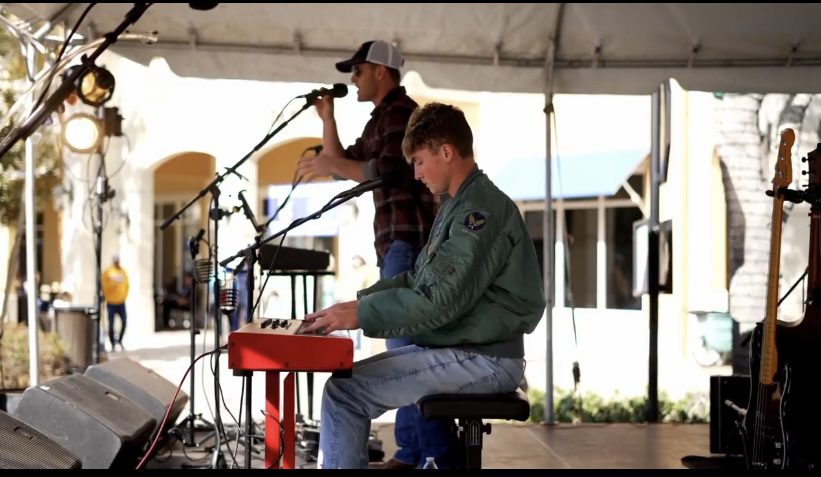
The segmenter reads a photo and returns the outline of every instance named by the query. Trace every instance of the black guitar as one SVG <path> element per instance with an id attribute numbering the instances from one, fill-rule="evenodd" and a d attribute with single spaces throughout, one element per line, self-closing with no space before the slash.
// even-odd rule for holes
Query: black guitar
<path id="1" fill-rule="evenodd" d="M 787 322 L 779 321 L 776 334 L 779 366 L 788 372 L 788 394 L 782 399 L 781 418 L 789 453 L 784 463 L 788 469 L 817 470 L 821 465 L 821 415 L 819 411 L 819 397 L 821 393 L 821 380 L 819 374 L 819 365 L 821 361 L 821 144 L 807 155 L 809 181 L 806 190 L 800 197 L 810 205 L 810 234 L 806 286 L 806 298 L 803 316 L 799 320 Z"/>
<path id="2" fill-rule="evenodd" d="M 780 190 L 788 188 L 792 181 L 791 150 L 795 137 L 793 130 L 788 128 L 782 132 L 773 181 L 773 205 L 767 293 L 766 313 L 762 326 L 757 326 L 753 333 L 750 352 L 750 397 L 742 428 L 745 458 L 748 469 L 782 469 L 787 467 L 790 456 L 789 437 L 782 419 L 790 390 L 790 366 L 786 360 L 779 362 L 776 340 L 779 274 L 784 195 Z"/>

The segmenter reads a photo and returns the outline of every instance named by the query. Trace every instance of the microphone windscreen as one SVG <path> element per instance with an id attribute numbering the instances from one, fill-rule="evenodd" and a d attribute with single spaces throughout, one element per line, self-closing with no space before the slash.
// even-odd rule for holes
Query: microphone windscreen
<path id="1" fill-rule="evenodd" d="M 219 4 L 216 2 L 191 2 L 187 4 L 194 10 L 206 11 L 214 8 Z"/>
<path id="2" fill-rule="evenodd" d="M 332 96 L 336 98 L 341 98 L 346 96 L 348 92 L 348 88 L 346 84 L 341 83 L 337 83 L 333 85 L 331 92 Z"/>
<path id="3" fill-rule="evenodd" d="M 203 259 L 198 259 L 194 261 L 194 276 L 195 280 L 199 283 L 205 283 L 209 282 L 213 275 L 213 268 L 211 260 L 208 258 Z"/>

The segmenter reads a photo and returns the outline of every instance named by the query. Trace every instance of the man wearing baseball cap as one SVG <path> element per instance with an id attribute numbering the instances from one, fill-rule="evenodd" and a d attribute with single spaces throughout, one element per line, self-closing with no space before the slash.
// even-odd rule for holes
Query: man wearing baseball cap
<path id="1" fill-rule="evenodd" d="M 308 179 L 319 176 L 333 176 L 361 182 L 382 178 L 382 186 L 373 191 L 375 210 L 374 226 L 375 244 L 381 278 L 391 278 L 404 271 L 412 270 L 421 249 L 427 241 L 437 209 L 437 202 L 428 188 L 414 178 L 413 167 L 405 161 L 401 146 L 410 115 L 418 106 L 400 84 L 400 70 L 405 61 L 398 48 L 384 41 L 377 40 L 364 42 L 351 58 L 336 63 L 336 69 L 343 73 L 351 73 L 351 82 L 356 86 L 358 102 L 372 102 L 375 106 L 361 136 L 350 146 L 343 148 L 339 138 L 334 112 L 334 99 L 330 94 L 319 98 L 314 104 L 323 124 L 323 149 L 319 155 L 299 159 L 298 176 Z M 397 409 L 395 435 L 398 450 L 394 457 L 384 464 L 382 468 L 414 468 L 424 463 L 426 457 L 433 456 L 440 467 L 446 467 L 454 448 L 450 420 L 424 420 L 414 404 Z M 386 348 L 391 349 L 411 345 L 409 337 L 386 340 Z"/>

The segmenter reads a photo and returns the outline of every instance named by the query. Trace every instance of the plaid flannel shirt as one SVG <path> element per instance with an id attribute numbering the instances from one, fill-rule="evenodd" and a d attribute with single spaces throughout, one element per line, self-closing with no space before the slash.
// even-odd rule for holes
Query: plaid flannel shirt
<path id="1" fill-rule="evenodd" d="M 365 174 L 368 179 L 383 178 L 383 186 L 373 191 L 375 210 L 374 227 L 376 251 L 380 265 L 390 243 L 394 240 L 403 240 L 419 251 L 427 241 L 436 212 L 437 204 L 430 190 L 414 178 L 413 167 L 406 162 L 402 152 L 401 145 L 409 118 L 417 103 L 407 95 L 404 87 L 397 87 L 390 91 L 373 110 L 360 138 L 345 150 L 345 157 L 356 161 L 366 161 Z"/>

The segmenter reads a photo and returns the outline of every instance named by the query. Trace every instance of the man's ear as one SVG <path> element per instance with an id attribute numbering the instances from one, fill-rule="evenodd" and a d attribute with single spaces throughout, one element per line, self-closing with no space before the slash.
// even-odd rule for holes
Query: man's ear
<path id="1" fill-rule="evenodd" d="M 375 74 L 376 79 L 381 81 L 383 78 L 387 76 L 388 72 L 387 67 L 383 65 L 376 65 Z"/>
<path id="2" fill-rule="evenodd" d="M 451 162 L 454 157 L 455 150 L 451 144 L 446 143 L 439 147 L 444 160 L 447 162 Z"/>

